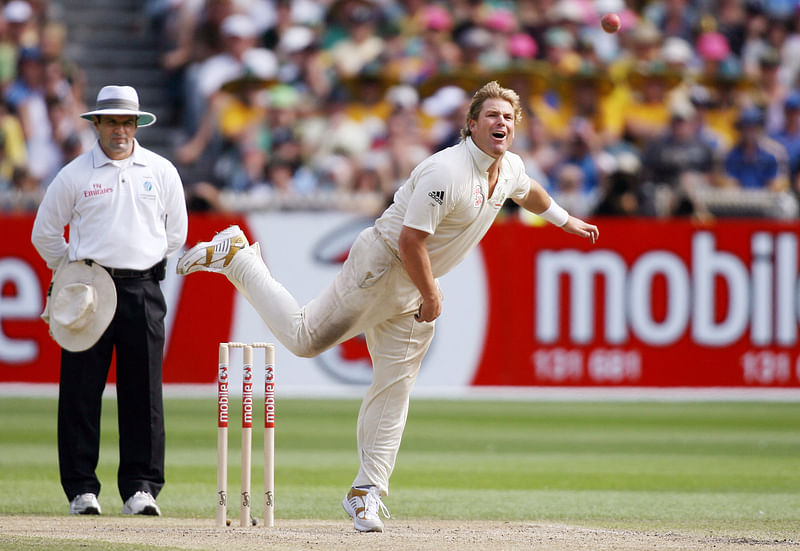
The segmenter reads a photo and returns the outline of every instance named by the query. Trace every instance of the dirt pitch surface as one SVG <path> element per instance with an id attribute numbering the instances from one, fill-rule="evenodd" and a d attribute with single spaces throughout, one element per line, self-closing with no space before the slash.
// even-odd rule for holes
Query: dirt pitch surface
<path id="1" fill-rule="evenodd" d="M 143 545 L 175 549 L 276 550 L 337 550 L 354 549 L 464 551 L 481 551 L 500 549 L 526 549 L 555 551 L 583 549 L 616 551 L 652 549 L 665 550 L 783 550 L 800 548 L 799 542 L 742 539 L 670 533 L 646 533 L 622 530 L 597 529 L 562 525 L 515 522 L 404 521 L 390 520 L 384 533 L 361 534 L 354 531 L 351 524 L 344 521 L 277 520 L 275 528 L 214 527 L 212 519 L 82 517 L 0 516 L 0 542 L 18 537 L 33 538 L 54 542 L 69 540 L 106 544 L 112 550 L 115 544 Z"/>

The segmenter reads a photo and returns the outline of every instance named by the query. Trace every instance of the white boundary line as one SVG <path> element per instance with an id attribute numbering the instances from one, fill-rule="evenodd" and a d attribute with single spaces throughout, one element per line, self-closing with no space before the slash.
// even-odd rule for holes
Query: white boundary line
<path id="1" fill-rule="evenodd" d="M 672 387 L 655 388 L 651 387 L 445 387 L 429 388 L 412 391 L 412 399 L 492 400 L 541 401 L 616 401 L 625 402 L 644 401 L 689 402 L 722 401 L 751 402 L 759 401 L 782 402 L 800 402 L 800 388 L 783 388 L 713 387 L 706 388 Z M 277 398 L 346 399 L 362 399 L 366 390 L 366 386 L 340 386 L 286 387 L 279 384 L 275 386 Z M 58 397 L 58 384 L 12 383 L 1 383 L 0 388 L 0 397 Z M 217 390 L 216 383 L 202 384 L 164 384 L 164 397 L 215 398 Z M 115 385 L 111 384 L 106 387 L 105 397 L 113 397 L 116 393 Z"/>

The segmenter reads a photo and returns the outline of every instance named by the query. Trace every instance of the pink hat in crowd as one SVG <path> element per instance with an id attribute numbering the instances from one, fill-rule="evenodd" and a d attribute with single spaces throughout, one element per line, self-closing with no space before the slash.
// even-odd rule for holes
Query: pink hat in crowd
<path id="1" fill-rule="evenodd" d="M 516 19 L 513 13 L 505 9 L 495 9 L 489 14 L 484 23 L 487 28 L 493 31 L 504 33 L 509 33 L 514 31 L 517 27 Z"/>
<path id="2" fill-rule="evenodd" d="M 530 59 L 535 58 L 538 52 L 538 46 L 533 38 L 529 34 L 520 32 L 514 34 L 509 38 L 508 45 L 508 53 L 515 58 L 524 59 Z"/>
<path id="3" fill-rule="evenodd" d="M 701 58 L 710 61 L 720 61 L 728 57 L 731 52 L 729 44 L 725 36 L 718 32 L 706 32 L 701 34 L 698 38 L 696 46 L 697 51 Z"/>
<path id="4" fill-rule="evenodd" d="M 453 20 L 451 15 L 446 9 L 439 5 L 435 4 L 431 4 L 424 7 L 422 13 L 422 17 L 423 23 L 426 29 L 434 31 L 445 31 L 451 29 L 453 24 Z"/>

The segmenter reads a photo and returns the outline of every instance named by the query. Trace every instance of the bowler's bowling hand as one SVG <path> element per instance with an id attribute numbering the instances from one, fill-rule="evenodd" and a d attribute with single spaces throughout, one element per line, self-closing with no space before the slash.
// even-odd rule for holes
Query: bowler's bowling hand
<path id="1" fill-rule="evenodd" d="M 599 231 L 597 227 L 573 216 L 570 216 L 567 222 L 562 227 L 563 231 L 587 238 L 594 244 L 599 237 Z"/>

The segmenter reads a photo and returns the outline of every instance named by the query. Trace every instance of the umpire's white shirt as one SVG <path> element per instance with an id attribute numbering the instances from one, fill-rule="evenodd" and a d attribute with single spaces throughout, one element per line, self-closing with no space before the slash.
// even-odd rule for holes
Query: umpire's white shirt
<path id="1" fill-rule="evenodd" d="M 426 240 L 434 277 L 442 276 L 463 260 L 471 250 L 475 248 L 492 224 L 505 200 L 509 198 L 523 199 L 530 189 L 530 178 L 526 175 L 522 158 L 508 151 L 504 154 L 498 181 L 491 196 L 488 198 L 488 169 L 495 159 L 478 148 L 469 136 L 464 141 L 431 156 L 416 167 L 405 184 L 396 192 L 393 203 L 375 223 L 375 227 L 392 248 L 398 251 L 398 238 L 403 225 L 432 234 Z"/>
<path id="2" fill-rule="evenodd" d="M 107 157 L 97 142 L 90 151 L 81 155 L 62 168 L 49 186 L 37 213 L 32 233 L 32 242 L 49 267 L 54 268 L 68 251 L 70 260 L 91 259 L 106 267 L 142 270 L 150 267 L 182 246 L 186 240 L 188 222 L 183 187 L 176 168 L 166 159 L 143 147 L 135 139 L 133 153 L 127 159 L 116 161 Z M 69 243 L 65 240 L 63 228 L 69 224 Z"/>

